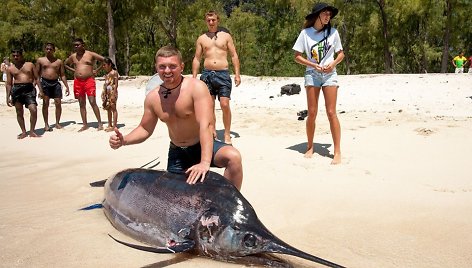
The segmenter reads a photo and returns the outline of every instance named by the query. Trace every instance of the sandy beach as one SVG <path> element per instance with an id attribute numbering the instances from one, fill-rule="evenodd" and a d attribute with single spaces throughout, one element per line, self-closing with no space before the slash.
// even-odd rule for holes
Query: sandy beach
<path id="1" fill-rule="evenodd" d="M 284 241 L 311 254 L 348 267 L 428 267 L 472 267 L 472 177 L 471 173 L 472 129 L 472 74 L 406 74 L 402 75 L 359 75 L 341 76 L 337 107 L 342 130 L 342 165 L 330 165 L 333 148 L 329 125 L 321 96 L 315 136 L 315 156 L 309 160 L 303 157 L 306 146 L 305 121 L 297 121 L 297 111 L 307 109 L 304 88 L 299 95 L 280 95 L 280 86 L 295 83 L 303 86 L 303 78 L 265 77 L 242 76 L 242 85 L 233 89 L 231 106 L 233 114 L 232 132 L 234 145 L 243 155 L 244 179 L 241 192 L 253 206 L 264 225 Z M 104 179 L 125 168 L 146 166 L 161 169 L 166 168 L 168 143 L 167 128 L 160 121 L 152 137 L 145 143 L 113 150 L 108 147 L 109 132 L 97 131 L 96 118 L 87 102 L 87 115 L 92 128 L 80 133 L 76 132 L 82 127 L 78 103 L 71 95 L 63 99 L 62 129 L 45 133 L 40 103 L 36 128 L 42 137 L 16 140 L 20 132 L 14 109 L 5 104 L 5 87 L 2 81 L 0 87 L 0 167 L 2 175 L 0 182 L 0 267 L 168 267 L 243 267 L 239 264 L 229 264 L 190 255 L 159 255 L 135 250 L 116 243 L 107 234 L 129 242 L 139 243 L 115 230 L 101 210 L 81 211 L 77 209 L 103 201 L 103 188 L 90 188 L 90 182 Z M 120 130 L 126 134 L 138 124 L 142 114 L 145 88 L 149 77 L 120 80 L 118 105 Z M 282 256 L 297 267 L 320 267 L 324 266 L 289 256 Z M 218 135 L 224 135 L 219 107 L 216 112 Z M 51 102 L 49 112 L 49 122 L 54 124 L 54 106 Z M 97 82 L 97 96 L 100 96 L 103 80 Z M 29 129 L 29 113 L 25 110 L 26 128 Z M 101 109 L 102 121 L 106 124 L 106 112 Z M 214 168 L 219 174 L 224 170 Z"/>

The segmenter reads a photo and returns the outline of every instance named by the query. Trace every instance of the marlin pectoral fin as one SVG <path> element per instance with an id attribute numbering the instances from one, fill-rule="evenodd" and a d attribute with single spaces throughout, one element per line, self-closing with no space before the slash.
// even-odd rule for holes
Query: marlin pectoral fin
<path id="1" fill-rule="evenodd" d="M 100 208 L 104 208 L 103 207 L 102 203 L 96 203 L 98 204 L 94 204 L 80 209 L 78 210 L 91 210 Z"/>
<path id="2" fill-rule="evenodd" d="M 103 180 L 102 180 L 89 183 L 91 187 L 104 187 L 105 183 L 106 183 L 107 179 Z"/>
<path id="3" fill-rule="evenodd" d="M 190 240 L 179 243 L 174 244 L 173 246 L 165 247 L 151 247 L 132 244 L 125 242 L 119 240 L 108 234 L 112 239 L 119 243 L 138 250 L 146 251 L 156 253 L 162 253 L 166 254 L 171 253 L 178 253 L 187 251 L 191 249 L 195 246 L 195 242 Z"/>

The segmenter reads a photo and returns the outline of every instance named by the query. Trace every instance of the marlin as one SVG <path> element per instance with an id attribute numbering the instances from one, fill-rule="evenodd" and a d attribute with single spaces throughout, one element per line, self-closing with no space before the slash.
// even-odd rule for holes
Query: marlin
<path id="1" fill-rule="evenodd" d="M 112 237 L 117 242 L 136 249 L 157 253 L 178 253 L 185 252 L 221 261 L 246 264 L 285 267 L 291 267 L 289 263 L 271 254 L 273 253 L 286 254 L 298 257 L 330 267 L 342 268 L 343 266 L 309 254 L 295 248 L 284 242 L 269 231 L 258 218 L 252 206 L 234 186 L 226 179 L 217 173 L 210 171 L 202 182 L 192 185 L 186 184 L 186 175 L 151 169 L 136 168 L 121 171 L 107 180 L 93 184 L 105 186 L 105 198 L 102 204 L 106 217 L 116 229 L 130 237 L 148 245 L 140 245 L 124 242 Z"/>

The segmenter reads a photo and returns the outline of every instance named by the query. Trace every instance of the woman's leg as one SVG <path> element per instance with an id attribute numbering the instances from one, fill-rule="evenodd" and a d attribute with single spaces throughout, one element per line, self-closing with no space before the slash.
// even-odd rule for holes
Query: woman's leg
<path id="1" fill-rule="evenodd" d="M 308 86 L 306 88 L 307 101 L 308 111 L 306 121 L 307 146 L 307 150 L 304 156 L 307 158 L 312 158 L 314 151 L 313 145 L 314 135 L 316 123 L 315 124 L 318 108 L 318 101 L 320 93 L 320 87 Z"/>
<path id="2" fill-rule="evenodd" d="M 331 164 L 337 164 L 341 163 L 341 151 L 340 147 L 341 133 L 341 129 L 339 121 L 336 110 L 337 97 L 338 87 L 336 86 L 327 86 L 322 88 L 325 101 L 326 111 L 328 119 L 330 124 L 330 128 L 333 140 L 334 148 L 334 156 Z"/>

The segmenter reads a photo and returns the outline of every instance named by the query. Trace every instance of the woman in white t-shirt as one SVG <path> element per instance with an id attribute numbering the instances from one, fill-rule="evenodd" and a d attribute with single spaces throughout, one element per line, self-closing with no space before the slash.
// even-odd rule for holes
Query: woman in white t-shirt
<path id="1" fill-rule="evenodd" d="M 295 62 L 306 66 L 305 77 L 305 85 L 307 97 L 308 113 L 306 125 L 307 140 L 307 150 L 304 156 L 308 158 L 312 157 L 314 152 L 313 143 L 315 128 L 315 123 L 318 107 L 318 103 L 320 92 L 322 89 L 325 102 L 326 110 L 330 125 L 334 146 L 334 155 L 331 164 L 339 164 L 341 161 L 341 152 L 340 148 L 341 130 L 336 111 L 336 106 L 338 86 L 336 67 L 343 59 L 344 55 L 342 46 L 338 31 L 331 27 L 330 20 L 335 17 L 339 10 L 334 7 L 321 2 L 313 6 L 312 13 L 305 17 L 304 29 L 301 31 L 293 48 L 295 52 Z"/>

